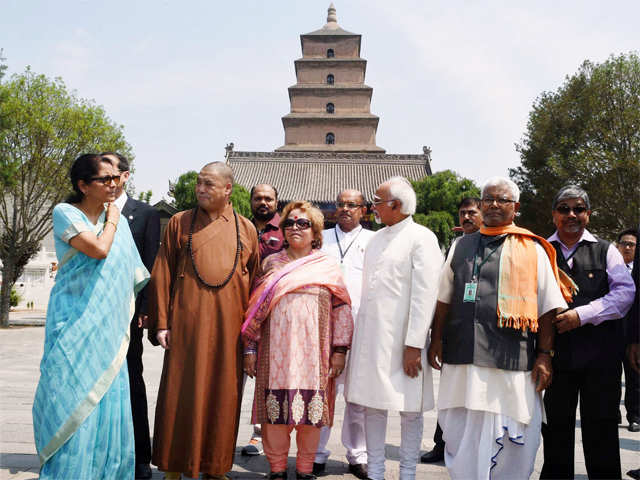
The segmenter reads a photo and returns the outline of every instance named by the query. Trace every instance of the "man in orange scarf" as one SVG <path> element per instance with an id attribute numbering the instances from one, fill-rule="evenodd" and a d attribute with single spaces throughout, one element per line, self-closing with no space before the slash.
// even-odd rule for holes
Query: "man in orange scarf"
<path id="1" fill-rule="evenodd" d="M 545 240 L 512 224 L 519 208 L 519 188 L 507 178 L 496 177 L 488 180 L 483 187 L 481 205 L 484 225 L 480 231 L 461 238 L 443 268 L 429 352 L 429 362 L 436 369 L 442 369 L 438 402 L 439 418 L 445 442 L 445 462 L 452 478 L 503 479 L 529 478 L 533 470 L 536 453 L 539 446 L 542 415 L 541 392 L 551 383 L 554 333 L 553 323 L 557 310 L 566 308 L 565 297 L 570 298 L 571 284 L 555 267 L 555 250 Z"/>

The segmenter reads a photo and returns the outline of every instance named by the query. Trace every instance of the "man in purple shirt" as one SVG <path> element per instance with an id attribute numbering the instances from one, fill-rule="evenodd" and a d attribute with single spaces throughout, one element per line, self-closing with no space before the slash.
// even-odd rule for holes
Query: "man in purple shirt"
<path id="1" fill-rule="evenodd" d="M 541 474 L 542 479 L 574 479 L 575 418 L 577 402 L 579 397 L 583 445 L 586 467 L 589 478 L 621 478 L 618 427 L 622 349 L 622 320 L 631 306 L 635 292 L 635 286 L 621 255 L 614 245 L 593 235 L 586 229 L 591 212 L 589 197 L 583 189 L 573 184 L 561 188 L 553 200 L 552 211 L 556 232 L 548 239 L 556 249 L 558 267 L 571 276 L 579 289 L 574 296 L 569 309 L 556 317 L 555 355 L 553 359 L 553 381 L 545 392 L 544 399 L 547 421 L 542 427 L 544 446 L 544 462 Z"/>

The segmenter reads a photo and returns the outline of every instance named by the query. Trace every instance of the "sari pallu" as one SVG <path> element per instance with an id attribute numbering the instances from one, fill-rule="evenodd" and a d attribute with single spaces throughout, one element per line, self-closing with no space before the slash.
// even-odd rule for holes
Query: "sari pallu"
<path id="1" fill-rule="evenodd" d="M 270 423 L 294 425 L 306 424 L 319 427 L 332 424 L 334 401 L 334 380 L 328 377 L 332 347 L 339 345 L 349 346 L 353 330 L 349 296 L 343 281 L 341 272 L 334 260 L 323 253 L 316 252 L 295 261 L 290 261 L 285 251 L 270 255 L 262 265 L 266 272 L 252 294 L 242 330 L 243 339 L 248 350 L 257 350 L 257 376 L 252 418 L 254 423 Z M 305 350 L 304 359 L 296 355 Z"/>
<path id="2" fill-rule="evenodd" d="M 54 231 L 58 256 L 60 262 L 55 285 L 51 292 L 47 313 L 44 352 L 40 367 L 41 375 L 34 401 L 33 412 L 35 441 L 41 464 L 41 478 L 132 478 L 135 459 L 126 357 L 129 341 L 129 326 L 135 307 L 135 296 L 148 280 L 149 275 L 139 257 L 126 220 L 122 217 L 107 258 L 103 260 L 93 259 L 67 245 L 70 238 L 84 231 L 92 231 L 99 235 L 104 227 L 104 212 L 94 227 L 79 210 L 69 204 L 60 204 L 54 210 Z"/>

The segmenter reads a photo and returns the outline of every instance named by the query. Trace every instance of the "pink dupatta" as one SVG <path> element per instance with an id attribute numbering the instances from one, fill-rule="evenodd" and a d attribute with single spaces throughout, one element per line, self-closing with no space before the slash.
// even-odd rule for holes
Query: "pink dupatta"
<path id="1" fill-rule="evenodd" d="M 351 301 L 344 282 L 341 271 L 333 259 L 321 251 L 317 251 L 311 254 L 287 264 L 279 269 L 270 271 L 263 277 L 251 296 L 249 305 L 241 331 L 244 341 L 259 341 L 261 325 L 281 298 L 286 294 L 310 285 L 318 285 L 329 289 L 333 295 L 337 297 L 345 303 L 351 305 Z"/>

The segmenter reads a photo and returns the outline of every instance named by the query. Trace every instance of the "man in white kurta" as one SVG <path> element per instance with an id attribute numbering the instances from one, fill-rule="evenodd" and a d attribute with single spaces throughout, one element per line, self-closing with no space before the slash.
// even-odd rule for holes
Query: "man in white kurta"
<path id="1" fill-rule="evenodd" d="M 491 302 L 487 287 L 498 283 L 498 276 L 489 275 L 489 271 L 498 272 L 497 264 L 491 271 L 492 262 L 500 263 L 500 253 L 507 234 L 484 233 L 485 228 L 457 243 L 455 252 L 449 254 L 442 271 L 429 355 L 431 366 L 441 369 L 438 401 L 439 419 L 445 443 L 445 462 L 452 479 L 526 479 L 531 475 L 540 441 L 542 414 L 541 391 L 551 381 L 551 362 L 553 339 L 551 320 L 557 309 L 566 308 L 566 304 L 555 277 L 547 254 L 539 244 L 535 244 L 537 259 L 536 267 L 537 285 L 538 339 L 532 338 L 533 351 L 503 347 L 501 334 L 517 339 L 515 344 L 526 345 L 529 333 L 509 327 L 491 329 L 485 326 L 498 324 L 495 306 L 481 311 L 480 302 Z M 465 291 L 471 282 L 476 285 L 472 295 L 465 292 L 463 301 L 468 305 L 475 305 L 475 315 L 462 319 L 467 325 L 470 321 L 475 327 L 475 337 L 463 338 L 463 329 L 450 328 L 443 341 L 449 344 L 451 362 L 447 362 L 446 351 L 442 365 L 443 331 L 452 318 L 445 320 L 448 315 L 456 315 L 451 305 L 463 296 L 453 291 L 465 269 L 462 261 L 458 272 L 452 265 L 459 257 L 457 250 L 467 248 L 473 241 L 480 246 L 469 249 L 480 258 L 473 260 L 473 266 L 482 265 L 466 283 Z M 507 227 L 511 225 L 519 206 L 517 185 L 503 179 L 493 179 L 483 188 L 482 209 L 485 227 Z M 469 362 L 461 359 L 457 351 L 470 349 Z M 494 361 L 494 355 L 496 364 L 504 360 L 510 368 L 489 367 Z M 492 318 L 478 318 L 478 312 L 489 311 Z M 542 331 L 549 332 L 543 344 L 540 336 Z M 527 365 L 535 358 L 533 369 Z M 522 368 L 516 368 L 519 362 L 523 363 Z"/>
<path id="2" fill-rule="evenodd" d="M 347 401 L 364 406 L 369 479 L 380 480 L 384 479 L 385 443 L 387 410 L 399 411 L 401 418 L 400 479 L 414 479 L 423 430 L 423 412 L 433 408 L 434 404 L 431 370 L 426 362 L 427 336 L 436 302 L 438 278 L 443 259 L 436 237 L 430 230 L 413 222 L 411 215 L 415 212 L 416 196 L 408 181 L 401 177 L 395 177 L 379 186 L 374 197 L 374 211 L 377 219 L 387 226 L 374 234 L 365 252 L 362 294 L 351 350 L 345 389 Z"/>
<path id="3" fill-rule="evenodd" d="M 349 189 L 341 191 L 337 198 L 336 205 L 337 223 L 335 227 L 323 231 L 322 251 L 334 257 L 340 265 L 351 300 L 352 316 L 356 318 L 360 302 L 365 249 L 375 232 L 363 228 L 359 223 L 366 211 L 365 201 L 361 191 Z M 361 479 L 367 479 L 367 460 L 364 415 L 364 407 L 347 401 L 343 418 L 342 439 L 349 465 L 349 472 Z M 326 448 L 331 432 L 331 427 L 323 427 L 314 464 L 314 474 L 321 474 L 325 469 L 325 465 L 331 452 Z M 344 384 L 345 372 L 336 378 L 336 391 L 340 390 Z"/>

